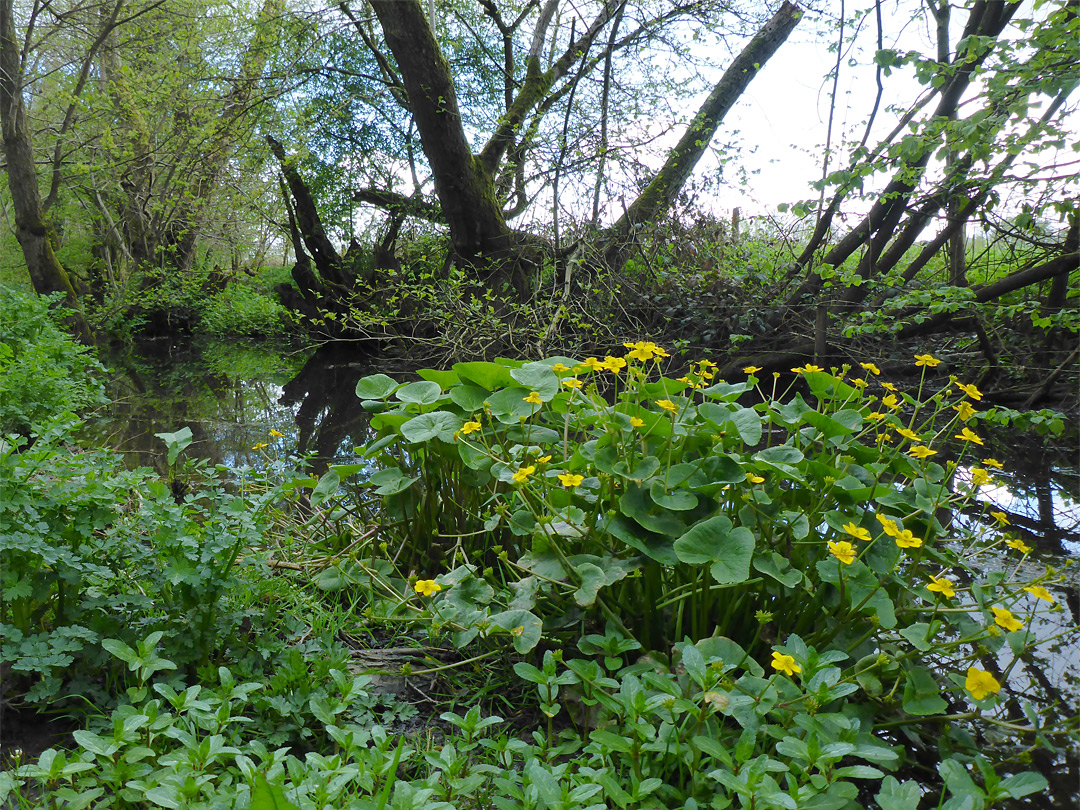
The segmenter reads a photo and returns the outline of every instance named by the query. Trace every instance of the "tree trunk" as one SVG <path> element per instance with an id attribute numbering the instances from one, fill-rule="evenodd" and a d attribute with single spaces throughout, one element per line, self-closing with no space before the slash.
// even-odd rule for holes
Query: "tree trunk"
<path id="1" fill-rule="evenodd" d="M 449 65 L 441 53 L 420 3 L 415 0 L 371 0 L 371 5 L 380 23 L 388 46 L 396 59 L 425 154 L 433 172 L 435 188 L 456 254 L 467 262 L 479 265 L 508 256 L 510 247 L 510 233 L 495 195 L 491 174 L 472 153 L 463 129 L 455 90 Z"/>
<path id="2" fill-rule="evenodd" d="M 85 342 L 92 341 L 91 331 L 79 306 L 78 297 L 69 275 L 54 253 L 52 231 L 44 216 L 30 131 L 23 96 L 23 79 L 20 48 L 15 35 L 13 0 L 0 0 L 0 125 L 3 137 L 3 147 L 14 213 L 16 234 L 35 290 L 42 295 L 59 292 L 64 294 L 66 304 L 72 311 L 72 324 L 79 338 Z"/>
<path id="3" fill-rule="evenodd" d="M 601 251 L 607 266 L 616 268 L 624 265 L 634 247 L 632 232 L 635 226 L 653 221 L 671 206 L 711 141 L 727 113 L 762 67 L 786 40 L 802 16 L 802 10 L 792 2 L 785 2 L 730 65 L 700 108 L 678 144 L 671 150 L 664 165 L 646 188 L 606 234 Z"/>

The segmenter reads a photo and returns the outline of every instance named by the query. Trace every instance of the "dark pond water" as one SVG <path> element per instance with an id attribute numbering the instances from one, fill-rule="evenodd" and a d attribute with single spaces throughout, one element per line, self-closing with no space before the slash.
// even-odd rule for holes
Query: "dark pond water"
<path id="1" fill-rule="evenodd" d="M 101 359 L 115 371 L 110 393 L 116 404 L 86 426 L 90 438 L 130 455 L 130 464 L 164 469 L 164 444 L 153 435 L 189 426 L 195 438 L 189 453 L 232 468 L 286 466 L 306 456 L 311 473 L 320 474 L 332 463 L 355 461 L 355 449 L 370 439 L 367 417 L 353 391 L 359 377 L 382 371 L 402 380 L 409 378 L 406 364 L 394 359 L 373 359 L 350 347 L 325 347 L 315 352 L 286 354 L 255 345 L 225 344 L 179 347 L 162 343 L 146 345 Z M 981 497 L 1006 514 L 1017 535 L 1034 548 L 1033 558 L 1063 569 L 1067 580 L 1054 590 L 1064 610 L 1035 616 L 1030 629 L 1044 638 L 1080 624 L 1077 564 L 1080 554 L 1080 463 L 1076 441 L 992 432 L 985 453 L 1003 461 L 1007 472 L 998 486 L 981 488 Z M 1025 661 L 1011 671 L 1012 679 L 1043 706 L 1059 700 L 1059 709 L 1047 711 L 1048 719 L 1075 715 L 1080 707 L 1080 645 L 1075 634 L 1044 659 Z M 1038 807 L 1075 807 L 1080 775 L 1075 744 L 1063 757 L 1043 761 L 1041 769 L 1054 782 L 1053 797 L 1041 796 Z M 1014 718 L 1026 724 L 1018 706 Z"/>

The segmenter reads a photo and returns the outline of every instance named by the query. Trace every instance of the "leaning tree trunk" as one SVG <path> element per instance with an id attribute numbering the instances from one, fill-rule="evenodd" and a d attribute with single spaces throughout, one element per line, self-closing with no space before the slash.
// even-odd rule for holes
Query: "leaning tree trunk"
<path id="1" fill-rule="evenodd" d="M 636 225 L 650 222 L 669 209 L 705 151 L 728 112 L 763 66 L 786 40 L 802 16 L 802 10 L 792 2 L 785 2 L 730 65 L 700 108 L 678 144 L 671 150 L 664 165 L 646 188 L 606 234 L 600 252 L 608 266 L 616 268 L 625 264 L 634 247 L 632 232 Z"/>
<path id="2" fill-rule="evenodd" d="M 64 293 L 66 305 L 72 310 L 71 322 L 81 340 L 89 342 L 92 338 L 69 275 L 56 256 L 52 244 L 52 231 L 44 216 L 29 126 L 24 106 L 20 48 L 15 36 L 13 0 L 0 0 L 0 125 L 3 137 L 3 151 L 6 159 L 9 188 L 12 196 L 16 232 L 34 288 L 39 294 Z"/>

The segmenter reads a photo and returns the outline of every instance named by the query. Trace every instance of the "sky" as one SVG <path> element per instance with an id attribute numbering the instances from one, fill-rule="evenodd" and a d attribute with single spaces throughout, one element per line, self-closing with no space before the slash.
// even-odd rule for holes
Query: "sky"
<path id="1" fill-rule="evenodd" d="M 803 21 L 752 82 L 718 134 L 715 144 L 730 136 L 730 126 L 737 126 L 742 136 L 741 163 L 753 174 L 748 195 L 737 187 L 716 196 L 720 208 L 742 207 L 744 215 L 776 213 L 778 204 L 818 197 L 810 184 L 822 177 L 821 153 L 827 137 L 832 80 L 828 75 L 836 63 L 836 55 L 823 46 L 810 19 Z M 876 93 L 871 47 L 876 48 L 872 20 L 860 33 L 860 51 L 845 55 L 839 79 L 833 130 L 834 148 L 843 136 L 859 139 Z M 898 119 L 883 108 L 892 102 L 906 107 L 917 99 L 922 89 L 910 68 L 883 78 L 885 93 L 869 143 L 889 132 Z M 884 47 L 935 53 L 933 33 L 923 21 L 903 25 L 891 43 L 887 38 Z M 889 27 L 907 15 L 908 0 L 893 0 L 884 4 L 887 35 Z M 955 5 L 952 18 L 952 42 L 958 40 L 967 16 Z M 709 155 L 699 164 L 698 172 L 716 171 L 717 160 Z M 1080 143 L 1080 122 L 1074 118 L 1067 126 Z M 829 170 L 840 168 L 845 152 L 841 150 Z M 853 68 L 846 59 L 850 55 L 858 57 L 859 66 Z M 831 11 L 839 8 L 838 0 L 830 0 L 825 4 Z M 1064 160 L 1075 159 L 1066 148 Z M 851 209 L 861 208 L 854 200 Z"/>

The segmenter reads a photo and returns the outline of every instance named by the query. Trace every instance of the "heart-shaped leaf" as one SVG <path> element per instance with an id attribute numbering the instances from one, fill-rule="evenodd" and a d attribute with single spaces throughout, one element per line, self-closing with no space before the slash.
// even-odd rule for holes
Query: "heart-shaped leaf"
<path id="1" fill-rule="evenodd" d="M 375 374 L 360 379 L 356 385 L 356 394 L 360 399 L 373 400 L 378 400 L 387 398 L 396 390 L 399 384 L 390 377 L 384 374 Z"/>
<path id="2" fill-rule="evenodd" d="M 420 415 L 401 425 L 400 430 L 402 434 L 409 442 L 414 444 L 429 441 L 434 438 L 449 443 L 453 442 L 455 432 L 462 427 L 463 421 L 456 415 L 443 411 L 437 411 Z"/>

